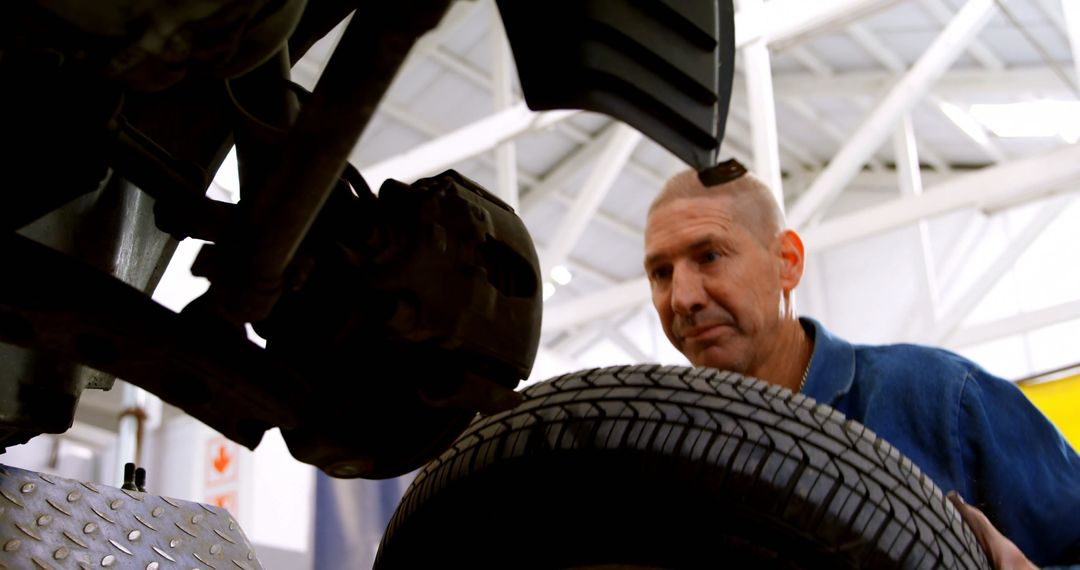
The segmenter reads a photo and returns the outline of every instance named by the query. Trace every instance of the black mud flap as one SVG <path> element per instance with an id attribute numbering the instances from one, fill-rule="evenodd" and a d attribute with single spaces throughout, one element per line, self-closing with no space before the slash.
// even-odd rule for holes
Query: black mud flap
<path id="1" fill-rule="evenodd" d="M 526 101 L 533 110 L 564 109 L 585 109 L 608 114 L 632 126 L 698 170 L 714 166 L 724 133 L 734 74 L 734 13 L 731 0 L 559 0 L 547 2 L 523 2 L 519 0 L 498 0 L 498 5 L 516 61 Z"/>

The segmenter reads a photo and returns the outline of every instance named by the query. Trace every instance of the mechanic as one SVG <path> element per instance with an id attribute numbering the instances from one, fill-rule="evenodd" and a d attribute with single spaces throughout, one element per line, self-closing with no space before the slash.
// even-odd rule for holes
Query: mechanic
<path id="1" fill-rule="evenodd" d="M 645 232 L 645 269 L 651 285 L 652 299 L 668 338 L 694 365 L 733 371 L 805 394 L 866 425 L 909 457 L 942 489 L 955 489 L 948 496 L 974 531 L 995 568 L 1030 568 L 1032 562 L 1042 565 L 1080 562 L 1080 458 L 1048 420 L 1009 382 L 991 375 L 973 362 L 942 349 L 914 345 L 856 346 L 827 331 L 817 320 L 798 316 L 791 296 L 804 274 L 804 249 L 799 235 L 784 226 L 783 214 L 765 184 L 731 160 L 718 176 L 716 169 L 701 174 L 687 170 L 670 179 L 650 207 Z"/>

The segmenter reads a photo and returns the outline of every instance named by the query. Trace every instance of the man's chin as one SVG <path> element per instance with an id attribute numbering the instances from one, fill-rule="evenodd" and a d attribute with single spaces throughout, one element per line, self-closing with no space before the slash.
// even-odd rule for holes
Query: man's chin
<path id="1" fill-rule="evenodd" d="M 713 368 L 720 370 L 742 373 L 745 366 L 741 357 L 746 355 L 733 354 L 730 350 L 722 350 L 716 347 L 710 347 L 696 353 L 689 359 L 694 366 Z"/>

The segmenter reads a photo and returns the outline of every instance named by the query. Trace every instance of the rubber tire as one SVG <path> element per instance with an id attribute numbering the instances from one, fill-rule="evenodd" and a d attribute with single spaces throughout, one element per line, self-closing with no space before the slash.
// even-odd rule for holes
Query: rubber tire
<path id="1" fill-rule="evenodd" d="M 526 389 L 527 400 L 515 409 L 475 421 L 449 450 L 423 468 L 409 488 L 386 530 L 375 565 L 380 570 L 415 568 L 568 568 L 597 566 L 647 568 L 989 568 L 974 536 L 942 493 L 912 462 L 860 424 L 807 397 L 736 374 L 683 367 L 636 366 L 588 370 L 549 380 Z"/>

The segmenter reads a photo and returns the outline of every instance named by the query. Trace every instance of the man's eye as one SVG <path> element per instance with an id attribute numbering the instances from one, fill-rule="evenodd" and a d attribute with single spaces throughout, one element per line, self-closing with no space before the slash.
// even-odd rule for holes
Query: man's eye
<path id="1" fill-rule="evenodd" d="M 707 251 L 702 254 L 701 258 L 703 262 L 712 262 L 718 260 L 721 256 L 719 252 L 715 251 Z"/>
<path id="2" fill-rule="evenodd" d="M 670 268 L 658 268 L 651 271 L 650 275 L 653 280 L 656 281 L 664 280 L 670 276 L 671 272 Z"/>

